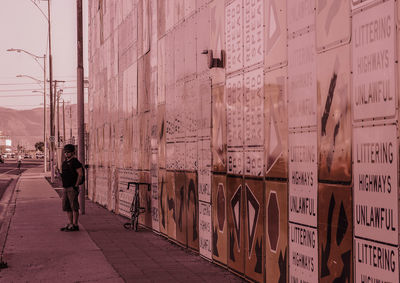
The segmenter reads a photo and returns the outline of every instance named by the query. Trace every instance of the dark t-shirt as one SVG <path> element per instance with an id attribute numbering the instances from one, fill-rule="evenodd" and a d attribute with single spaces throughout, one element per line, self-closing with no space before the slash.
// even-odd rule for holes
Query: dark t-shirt
<path id="1" fill-rule="evenodd" d="M 64 188 L 71 187 L 75 187 L 78 176 L 77 170 L 78 168 L 82 168 L 82 164 L 79 162 L 77 158 L 73 157 L 68 162 L 67 158 L 62 164 L 62 176 L 61 174 L 63 186 Z"/>

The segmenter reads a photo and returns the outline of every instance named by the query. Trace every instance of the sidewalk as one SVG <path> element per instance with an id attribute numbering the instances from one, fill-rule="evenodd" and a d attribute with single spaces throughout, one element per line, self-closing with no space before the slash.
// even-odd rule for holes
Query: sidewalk
<path id="1" fill-rule="evenodd" d="M 122 225 L 126 219 L 112 213 L 88 200 L 86 204 L 86 214 L 80 217 L 80 232 L 60 232 L 59 228 L 66 224 L 66 215 L 61 210 L 61 202 L 58 195 L 45 179 L 40 168 L 27 170 L 22 176 L 15 189 L 15 212 L 12 216 L 5 247 L 3 260 L 8 263 L 9 268 L 0 270 L 0 282 L 139 282 L 242 282 L 243 280 L 217 265 L 210 263 L 186 249 L 182 249 L 150 231 L 142 229 L 138 232 L 128 231 L 124 229 Z"/>

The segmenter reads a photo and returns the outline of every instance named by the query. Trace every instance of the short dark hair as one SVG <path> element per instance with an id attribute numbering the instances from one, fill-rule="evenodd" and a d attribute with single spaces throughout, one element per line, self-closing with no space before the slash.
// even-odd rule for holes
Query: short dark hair
<path id="1" fill-rule="evenodd" d="M 72 144 L 66 144 L 64 147 L 64 151 L 67 152 L 75 152 L 75 146 Z"/>

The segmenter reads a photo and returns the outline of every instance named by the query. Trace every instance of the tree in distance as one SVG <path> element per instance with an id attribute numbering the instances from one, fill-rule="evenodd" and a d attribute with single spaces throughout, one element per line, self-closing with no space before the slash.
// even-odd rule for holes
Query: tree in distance
<path id="1" fill-rule="evenodd" d="M 36 141 L 35 146 L 36 151 L 39 151 L 44 152 L 44 142 L 40 141 L 41 142 L 37 142 Z"/>

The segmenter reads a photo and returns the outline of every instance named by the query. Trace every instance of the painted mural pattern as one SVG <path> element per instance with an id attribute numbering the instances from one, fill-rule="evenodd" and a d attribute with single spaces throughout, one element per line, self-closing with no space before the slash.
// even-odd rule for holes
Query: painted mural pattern
<path id="1" fill-rule="evenodd" d="M 398 135 L 398 29 L 400 5 L 396 0 L 284 0 L 167 0 L 129 0 L 125 1 L 89 1 L 89 157 L 88 192 L 90 198 L 114 212 L 128 217 L 134 189 L 126 186 L 131 181 L 149 183 L 149 187 L 140 185 L 140 199 L 147 212 L 140 216 L 140 223 L 182 246 L 197 252 L 204 258 L 222 265 L 243 277 L 256 282 L 399 282 L 398 247 Z"/>

